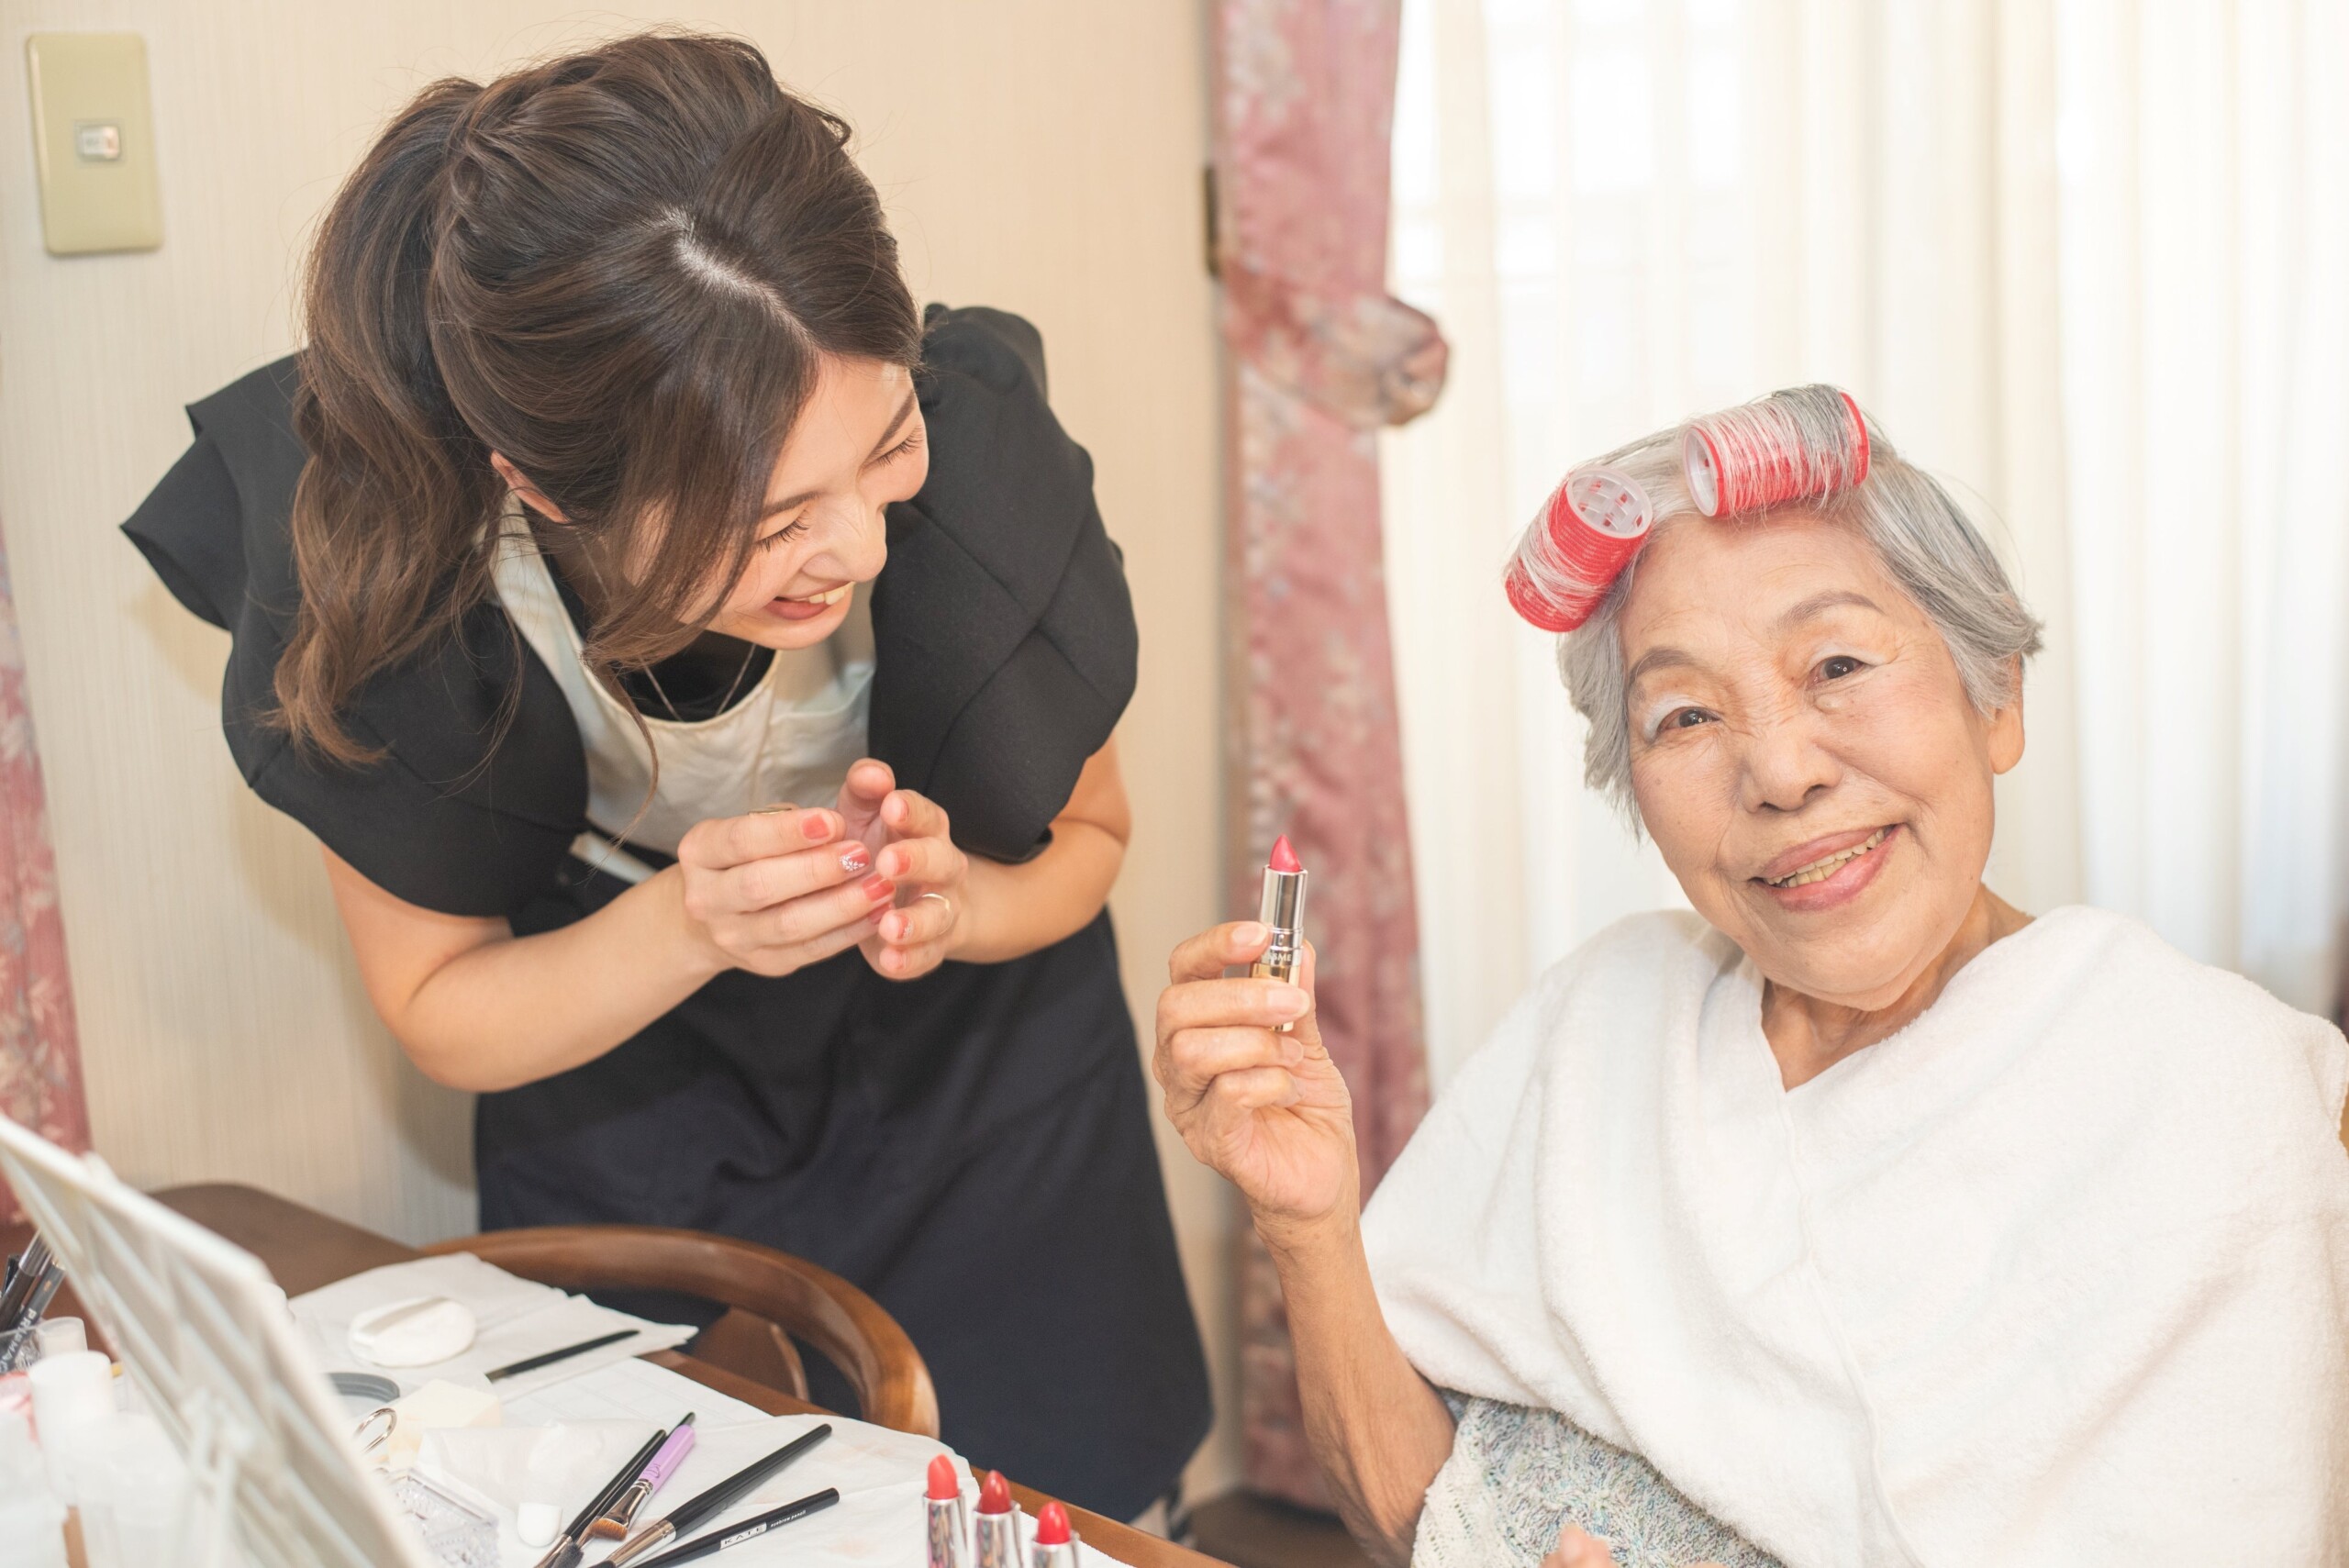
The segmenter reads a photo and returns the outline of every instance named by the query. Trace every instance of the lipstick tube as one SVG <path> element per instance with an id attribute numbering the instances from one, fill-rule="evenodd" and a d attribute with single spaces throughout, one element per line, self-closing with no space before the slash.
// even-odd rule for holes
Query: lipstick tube
<path id="1" fill-rule="evenodd" d="M 1305 907 L 1308 873 L 1297 861 L 1285 835 L 1276 843 L 1272 859 L 1264 874 L 1259 919 L 1271 931 L 1271 942 L 1251 967 L 1251 977 L 1295 984 L 1302 950 L 1302 918 Z M 1291 1032 L 1292 1023 L 1278 1025 L 1279 1032 Z"/>
<path id="2" fill-rule="evenodd" d="M 1078 1568 L 1078 1556 L 1075 1534 L 1063 1505 L 1056 1501 L 1045 1504 L 1039 1516 L 1032 1546 L 1030 1568 Z"/>
<path id="3" fill-rule="evenodd" d="M 1020 1568 L 1021 1553 L 1016 1513 L 1007 1485 L 999 1472 L 990 1472 L 982 1484 L 980 1501 L 974 1524 L 974 1568 Z"/>
<path id="4" fill-rule="evenodd" d="M 942 1453 L 932 1460 L 928 1470 L 926 1496 L 927 1568 L 966 1568 L 968 1554 L 966 1547 L 967 1529 L 960 1483 L 950 1458 Z"/>
<path id="5" fill-rule="evenodd" d="M 977 1516 L 975 1523 L 975 1551 L 976 1568 L 1019 1568 L 1019 1552 L 1016 1518 L 1013 1514 L 992 1515 L 983 1512 Z"/>
<path id="6" fill-rule="evenodd" d="M 927 1523 L 928 1568 L 963 1568 L 962 1545 L 961 1509 L 958 1502 L 930 1499 L 926 1501 Z"/>

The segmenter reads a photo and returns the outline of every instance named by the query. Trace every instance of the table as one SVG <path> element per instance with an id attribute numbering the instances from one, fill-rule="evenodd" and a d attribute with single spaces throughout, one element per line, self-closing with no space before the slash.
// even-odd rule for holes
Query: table
<path id="1" fill-rule="evenodd" d="M 159 1201 L 260 1257 L 289 1296 L 298 1296 L 365 1270 L 419 1257 L 414 1249 L 257 1188 L 217 1183 L 168 1189 L 153 1195 Z M 1218 1561 L 1075 1507 L 1064 1504 L 1079 1534 L 1089 1543 L 1134 1568 L 1225 1568 Z M 826 1413 L 805 1401 L 675 1351 L 661 1351 L 644 1358 L 773 1415 Z M 1050 1499 L 1014 1482 L 1013 1496 L 1032 1514 Z M 24 1245 L 25 1227 L 0 1227 L 0 1242 L 12 1255 Z M 68 1285 L 51 1306 L 50 1316 L 79 1315 Z"/>

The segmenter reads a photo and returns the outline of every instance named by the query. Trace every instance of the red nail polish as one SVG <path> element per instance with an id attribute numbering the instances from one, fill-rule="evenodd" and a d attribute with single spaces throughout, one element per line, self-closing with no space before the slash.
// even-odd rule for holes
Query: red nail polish
<path id="1" fill-rule="evenodd" d="M 818 842 L 831 836 L 832 825 L 828 813 L 818 811 L 805 814 L 800 819 L 800 826 L 803 835 L 812 842 Z"/>
<path id="2" fill-rule="evenodd" d="M 866 879 L 861 889 L 869 899 L 877 900 L 893 896 L 896 890 L 896 884 L 886 877 L 875 875 Z"/>
<path id="3" fill-rule="evenodd" d="M 862 873 L 867 869 L 870 859 L 868 851 L 863 844 L 856 844 L 841 855 L 840 862 L 844 872 L 851 874 Z"/>

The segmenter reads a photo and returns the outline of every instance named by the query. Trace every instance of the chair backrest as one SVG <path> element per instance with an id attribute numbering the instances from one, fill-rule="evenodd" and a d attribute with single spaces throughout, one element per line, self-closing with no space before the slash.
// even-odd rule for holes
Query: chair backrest
<path id="1" fill-rule="evenodd" d="M 861 1419 L 927 1438 L 939 1436 L 938 1401 L 926 1364 L 904 1330 L 880 1305 L 848 1281 L 805 1260 L 746 1240 L 697 1231 L 632 1226 L 578 1226 L 500 1230 L 451 1240 L 426 1249 L 429 1253 L 470 1252 L 518 1276 L 571 1290 L 628 1289 L 674 1292 L 717 1302 L 733 1309 L 696 1342 L 693 1352 L 727 1365 L 725 1348 L 755 1340 L 760 1325 L 771 1326 L 781 1362 L 796 1385 L 785 1390 L 805 1397 L 806 1385 L 789 1340 L 804 1340 L 836 1365 L 857 1395 Z M 730 1368 L 774 1384 L 775 1373 L 737 1363 Z"/>

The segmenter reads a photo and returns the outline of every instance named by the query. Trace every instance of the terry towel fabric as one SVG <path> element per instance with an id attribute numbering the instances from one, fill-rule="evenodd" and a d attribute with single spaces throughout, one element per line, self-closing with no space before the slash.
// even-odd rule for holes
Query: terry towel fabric
<path id="1" fill-rule="evenodd" d="M 1598 1439 L 1642 1455 L 1691 1501 L 1789 1565 L 2341 1562 L 2349 1546 L 2349 1167 L 2338 1137 L 2349 1050 L 2332 1025 L 2291 1010 L 2243 979 L 2189 962 L 2135 920 L 2076 906 L 2053 912 L 1985 951 L 1907 1029 L 1787 1092 L 1760 1028 L 1761 978 L 1733 945 L 1688 913 L 1638 916 L 1607 929 L 1546 974 L 1442 1097 L 1369 1206 L 1365 1240 L 1386 1319 L 1423 1375 L 1462 1394 L 1557 1410 Z"/>

